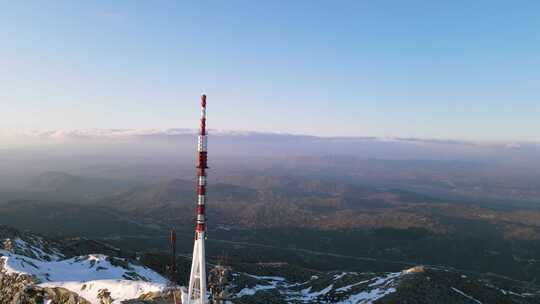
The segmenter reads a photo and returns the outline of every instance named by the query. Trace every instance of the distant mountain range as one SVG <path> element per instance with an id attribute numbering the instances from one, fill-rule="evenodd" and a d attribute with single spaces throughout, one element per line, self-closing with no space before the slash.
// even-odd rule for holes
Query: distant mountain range
<path id="1" fill-rule="evenodd" d="M 139 183 L 136 182 L 114 179 L 83 177 L 65 173 L 66 172 L 49 171 L 31 179 L 26 187 L 29 191 L 46 194 L 50 194 L 57 193 L 59 198 L 68 198 L 77 199 L 94 200 L 102 197 L 109 196 L 129 190 Z"/>
<path id="2" fill-rule="evenodd" d="M 208 208 L 209 232 L 217 243 L 211 245 L 218 253 L 223 247 L 236 252 L 236 246 L 248 246 L 249 250 L 238 251 L 241 256 L 249 254 L 255 245 L 269 246 L 264 256 L 276 256 L 314 268 L 326 269 L 330 266 L 322 259 L 300 254 L 286 255 L 288 248 L 296 248 L 319 254 L 334 254 L 348 258 L 358 255 L 375 260 L 369 265 L 355 264 L 364 269 L 395 269 L 395 265 L 389 268 L 387 261 L 406 261 L 408 265 L 415 263 L 450 266 L 482 272 L 493 271 L 493 263 L 498 264 L 497 273 L 524 280 L 540 279 L 540 270 L 537 255 L 540 250 L 540 210 L 535 206 L 521 207 L 512 203 L 496 205 L 488 201 L 450 200 L 397 189 L 357 185 L 311 177 L 274 174 L 271 169 L 268 173 L 244 171 L 238 171 L 231 175 L 216 177 L 208 191 Z M 38 178 L 41 191 L 23 191 L 18 198 L 12 193 L 3 198 L 0 190 L 0 215 L 2 223 L 57 236 L 83 236 L 116 240 L 135 249 L 144 244 L 161 248 L 167 244 L 163 238 L 170 227 L 177 227 L 182 242 L 190 243 L 195 216 L 195 182 L 179 179 L 147 184 L 139 184 L 126 188 L 129 184 L 111 181 L 107 179 L 89 178 L 59 173 L 47 173 Z M 92 200 L 85 194 L 76 199 L 73 190 L 78 187 L 83 193 L 90 188 L 101 195 Z"/>
<path id="3" fill-rule="evenodd" d="M 265 228 L 298 227 L 319 229 L 394 228 L 402 229 L 421 228 L 436 234 L 445 234 L 459 228 L 451 222 L 463 220 L 485 222 L 499 228 L 500 233 L 508 238 L 527 239 L 540 239 L 540 227 L 535 220 L 540 217 L 540 211 L 535 209 L 526 211 L 494 209 L 475 203 L 450 201 L 409 191 L 354 185 L 341 182 L 299 177 L 299 176 L 241 173 L 225 178 L 236 184 L 216 182 L 209 189 L 209 216 L 213 224 L 243 228 Z M 9 191 L 0 214 L 9 215 L 8 219 L 19 219 L 21 223 L 34 222 L 32 214 L 41 217 L 43 222 L 63 218 L 66 225 L 84 215 L 85 220 L 98 219 L 111 225 L 116 222 L 169 226 L 193 224 L 195 203 L 195 185 L 193 181 L 178 179 L 151 184 L 101 178 L 89 178 L 58 172 L 46 172 L 31 180 L 28 185 L 18 196 Z M 3 195 L 0 191 L 0 204 Z"/>

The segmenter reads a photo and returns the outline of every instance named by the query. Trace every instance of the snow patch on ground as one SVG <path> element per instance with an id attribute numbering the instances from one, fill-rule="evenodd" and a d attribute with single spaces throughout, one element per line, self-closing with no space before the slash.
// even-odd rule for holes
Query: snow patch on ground
<path id="1" fill-rule="evenodd" d="M 357 294 L 352 295 L 352 296 L 345 300 L 335 304 L 365 304 L 372 303 L 377 300 L 383 297 L 396 291 L 396 289 L 394 288 L 381 289 L 377 288 L 369 291 L 363 291 Z"/>
<path id="2" fill-rule="evenodd" d="M 277 288 L 276 287 L 273 283 L 272 285 L 255 285 L 254 287 L 250 288 L 244 288 L 237 293 L 236 296 L 237 297 L 239 298 L 243 296 L 249 296 L 253 295 L 257 292 L 261 290 L 265 290 Z"/>
<path id="3" fill-rule="evenodd" d="M 305 302 L 311 301 L 315 300 L 318 296 L 324 295 L 330 292 L 333 288 L 333 283 L 325 288 L 319 291 L 315 292 L 311 292 L 312 287 L 309 287 L 300 291 L 300 294 L 296 294 L 296 295 L 292 293 L 289 295 L 289 300 L 297 300 Z"/>
<path id="4" fill-rule="evenodd" d="M 398 277 L 403 273 L 401 272 L 394 272 L 396 273 L 391 273 L 386 276 L 377 278 L 377 280 L 369 285 L 371 287 L 380 285 L 386 283 L 390 280 Z"/>
<path id="5" fill-rule="evenodd" d="M 342 287 L 336 290 L 342 292 L 347 292 L 355 287 L 369 282 L 374 280 L 376 281 L 368 285 L 368 287 L 377 287 L 370 290 L 362 290 L 361 292 L 352 294 L 346 299 L 337 303 L 338 304 L 364 304 L 371 303 L 383 297 L 396 291 L 396 289 L 391 286 L 395 279 L 401 276 L 404 272 L 397 272 L 395 273 L 390 273 L 385 276 L 381 277 L 377 277 L 373 279 L 361 281 L 357 283 Z"/>
<path id="6" fill-rule="evenodd" d="M 239 298 L 243 296 L 249 296 L 253 295 L 257 292 L 263 290 L 274 289 L 278 287 L 278 286 L 283 287 L 289 286 L 285 278 L 281 277 L 273 276 L 259 276 L 248 274 L 245 275 L 264 282 L 268 284 L 258 284 L 253 287 L 249 288 L 244 288 L 238 292 L 235 296 Z"/>
<path id="7" fill-rule="evenodd" d="M 369 280 L 365 280 L 352 284 L 336 289 L 336 291 L 341 292 L 347 292 L 354 287 L 360 285 L 367 283 L 371 281 L 371 279 Z"/>

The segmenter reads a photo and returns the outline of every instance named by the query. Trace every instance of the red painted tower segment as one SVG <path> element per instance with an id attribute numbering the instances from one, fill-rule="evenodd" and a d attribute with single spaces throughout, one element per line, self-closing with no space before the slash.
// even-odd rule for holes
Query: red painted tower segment
<path id="1" fill-rule="evenodd" d="M 206 185 L 207 155 L 206 120 L 206 95 L 203 94 L 201 97 L 201 110 L 200 129 L 198 139 L 198 163 L 197 167 L 198 171 L 197 198 L 197 217 L 196 232 L 203 232 L 206 230 L 205 223 L 205 207 Z"/>

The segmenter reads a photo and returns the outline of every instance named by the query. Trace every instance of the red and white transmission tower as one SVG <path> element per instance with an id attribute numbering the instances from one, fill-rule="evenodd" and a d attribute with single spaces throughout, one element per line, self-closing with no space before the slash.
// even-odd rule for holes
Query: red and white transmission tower
<path id="1" fill-rule="evenodd" d="M 198 174 L 197 193 L 197 215 L 194 247 L 191 271 L 189 283 L 187 304 L 206 304 L 206 291 L 207 291 L 205 251 L 205 235 L 206 231 L 205 222 L 205 202 L 207 177 L 206 179 L 207 159 L 206 107 L 206 94 L 201 94 L 201 109 L 200 130 L 198 138 L 198 161 L 197 170 Z"/>

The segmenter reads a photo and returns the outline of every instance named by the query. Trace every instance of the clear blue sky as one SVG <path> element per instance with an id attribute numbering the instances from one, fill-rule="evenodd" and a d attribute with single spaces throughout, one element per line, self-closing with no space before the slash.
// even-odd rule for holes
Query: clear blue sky
<path id="1" fill-rule="evenodd" d="M 321 135 L 400 136 L 486 140 L 540 140 L 540 1 L 155 1 L 22 1 L 0 0 L 0 128 L 65 129 L 109 128 L 196 128 L 198 95 L 204 90 L 208 95 L 210 128 L 267 131 Z"/>

